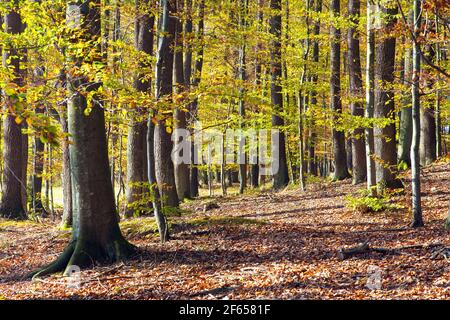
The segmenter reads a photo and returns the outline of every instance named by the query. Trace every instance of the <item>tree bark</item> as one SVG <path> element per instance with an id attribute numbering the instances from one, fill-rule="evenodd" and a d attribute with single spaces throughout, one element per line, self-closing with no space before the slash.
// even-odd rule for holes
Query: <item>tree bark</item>
<path id="1" fill-rule="evenodd" d="M 273 129 L 280 129 L 278 149 L 272 149 L 272 162 L 277 160 L 273 158 L 278 156 L 278 170 L 272 173 L 274 181 L 273 185 L 274 189 L 280 189 L 288 185 L 289 181 L 286 155 L 285 134 L 280 127 L 284 126 L 284 120 L 281 114 L 283 113 L 283 103 L 282 88 L 280 82 L 282 79 L 282 66 L 281 39 L 282 35 L 281 31 L 282 27 L 281 6 L 281 0 L 271 0 L 270 3 L 271 12 L 270 23 L 270 33 L 273 38 L 270 48 L 271 60 L 271 101 L 273 106 L 272 121 L 272 125 Z"/>
<path id="2" fill-rule="evenodd" d="M 412 97 L 412 136 L 411 159 L 412 189 L 412 227 L 416 228 L 424 225 L 422 216 L 421 201 L 421 184 L 420 175 L 419 148 L 421 132 L 420 105 L 420 98 L 419 89 L 421 73 L 421 65 L 420 48 L 417 42 L 414 42 L 413 47 L 413 74 Z M 422 0 L 413 0 L 414 8 L 414 33 L 416 37 L 420 35 Z"/>
<path id="3" fill-rule="evenodd" d="M 193 76 L 192 87 L 195 88 L 200 84 L 203 67 L 204 43 L 203 45 L 204 37 L 204 18 L 205 2 L 204 0 L 200 0 L 199 5 L 198 3 L 199 20 L 196 32 L 196 39 L 198 47 L 199 47 L 195 61 L 194 73 Z M 197 158 L 198 152 L 197 147 L 193 140 L 191 143 L 191 155 L 190 178 L 190 186 L 191 198 L 199 197 L 199 183 L 198 168 L 196 165 L 194 160 Z M 190 106 L 191 122 L 191 127 L 197 121 L 198 109 L 198 98 L 196 97 Z"/>
<path id="4" fill-rule="evenodd" d="M 403 183 L 396 177 L 397 171 L 397 156 L 396 135 L 394 101 L 394 93 L 392 87 L 394 79 L 396 41 L 395 36 L 386 36 L 385 34 L 391 32 L 397 22 L 395 16 L 399 8 L 386 8 L 380 5 L 380 11 L 383 16 L 383 28 L 379 31 L 383 33 L 383 40 L 376 46 L 375 83 L 375 117 L 380 118 L 391 119 L 392 123 L 383 128 L 375 128 L 374 132 L 375 137 L 376 170 L 377 182 L 380 188 L 401 188 Z"/>
<path id="5" fill-rule="evenodd" d="M 3 184 L 2 197 L 0 205 L 0 216 L 12 219 L 23 219 L 27 218 L 26 207 L 26 174 L 27 136 L 22 134 L 22 128 L 24 128 L 24 122 L 20 123 L 16 123 L 16 116 L 20 114 L 17 104 L 9 96 L 5 100 L 8 112 L 4 122 L 4 148 L 3 157 L 4 161 Z M 13 47 L 9 47 L 3 46 L 3 62 L 5 66 L 13 69 L 13 77 L 10 81 L 19 87 L 24 86 L 25 76 L 25 71 L 20 69 L 20 65 L 25 59 L 25 52 L 20 51 Z M 18 34 L 24 31 L 25 26 L 22 21 L 16 5 L 12 4 L 13 8 L 4 16 L 5 32 L 12 34 Z"/>
<path id="6" fill-rule="evenodd" d="M 341 39 L 341 34 L 340 27 L 336 26 L 336 22 L 334 22 L 331 27 L 331 55 L 330 59 L 331 65 L 331 77 L 330 82 L 331 88 L 330 93 L 331 105 L 331 109 L 333 113 L 333 120 L 334 124 L 332 132 L 333 140 L 333 149 L 335 166 L 334 179 L 337 181 L 346 179 L 350 177 L 347 164 L 345 142 L 345 135 L 343 131 L 335 128 L 342 113 L 341 88 L 341 80 L 340 76 L 341 62 L 341 47 L 340 43 Z M 331 0 L 330 6 L 332 18 L 338 18 L 340 14 L 340 0 Z"/>
<path id="7" fill-rule="evenodd" d="M 174 50 L 176 27 L 176 5 L 175 0 L 161 0 L 161 7 L 163 10 L 160 20 L 160 33 L 157 56 L 156 73 L 156 91 L 155 98 L 159 101 L 163 101 L 166 103 L 172 103 L 173 77 Z M 176 188 L 175 180 L 174 165 L 171 159 L 173 145 L 169 131 L 166 115 L 161 111 L 157 116 L 154 137 L 155 166 L 156 178 L 158 182 L 159 190 L 165 206 L 170 207 L 179 207 L 179 200 Z"/>
<path id="8" fill-rule="evenodd" d="M 137 108 L 135 116 L 128 130 L 127 153 L 127 181 L 126 196 L 127 208 L 125 212 L 125 217 L 130 217 L 137 213 L 141 214 L 145 212 L 135 212 L 133 204 L 143 200 L 148 192 L 148 188 L 143 185 L 144 182 L 148 182 L 147 155 L 147 131 L 148 129 L 146 117 L 143 108 Z M 148 14 L 148 0 L 136 1 L 137 15 L 135 22 L 135 49 L 149 56 L 153 56 L 154 34 L 153 30 L 155 19 L 154 14 Z M 138 72 L 134 83 L 134 87 L 137 91 L 149 94 L 151 86 L 151 81 L 146 74 Z M 151 67 L 145 60 L 139 62 L 139 69 L 147 69 Z M 146 8 L 140 8 L 141 4 Z M 138 206 L 140 209 L 144 206 Z"/>
<path id="9" fill-rule="evenodd" d="M 363 88 L 362 77 L 360 51 L 360 44 L 358 28 L 360 16 L 360 0 L 349 0 L 348 6 L 348 11 L 352 24 L 348 31 L 348 59 L 350 83 L 350 93 L 352 98 L 357 100 L 351 102 L 351 111 L 353 116 L 362 118 L 364 115 L 364 109 L 363 105 L 360 101 L 364 94 Z M 362 183 L 366 181 L 367 170 L 365 150 L 364 129 L 359 128 L 354 130 L 351 140 L 352 154 L 352 163 L 353 183 L 356 184 Z"/>
<path id="10" fill-rule="evenodd" d="M 175 51 L 174 61 L 175 89 L 176 94 L 182 94 L 186 89 L 188 85 L 184 76 L 184 72 L 183 51 L 184 53 L 183 25 L 180 16 L 183 12 L 184 8 L 183 0 L 176 0 L 177 11 L 179 15 L 176 19 Z M 189 168 L 188 163 L 182 163 L 175 163 L 175 181 L 179 200 L 182 201 L 187 198 L 190 198 L 190 185 Z M 178 135 L 178 130 L 187 130 L 187 115 L 184 108 L 177 107 L 174 114 L 175 122 L 175 135 L 174 139 L 175 143 L 175 150 L 182 150 L 182 137 Z"/>
<path id="11" fill-rule="evenodd" d="M 124 260 L 134 253 L 135 248 L 124 239 L 119 227 L 109 167 L 107 139 L 106 139 L 104 110 L 98 102 L 98 96 L 90 102 L 91 109 L 89 115 L 84 114 L 89 102 L 85 96 L 78 91 L 83 87 L 89 91 L 98 89 L 101 83 L 92 83 L 84 76 L 75 76 L 68 73 L 68 117 L 69 131 L 72 141 L 70 148 L 70 162 L 72 174 L 73 215 L 73 225 L 72 240 L 57 260 L 41 270 L 33 273 L 36 277 L 65 270 L 65 274 L 70 274 L 73 266 L 83 267 L 98 262 L 110 262 Z M 73 37 L 73 41 L 81 43 L 90 40 L 98 41 L 100 37 L 100 0 L 86 1 L 78 7 L 82 16 L 82 21 L 79 27 L 84 32 Z M 91 58 L 86 54 L 83 63 L 93 63 L 99 59 L 100 54 Z M 71 61 L 72 67 L 80 67 L 81 59 L 73 56 Z M 101 52 L 98 44 L 94 49 Z M 86 47 L 85 50 L 92 50 L 92 47 Z"/>

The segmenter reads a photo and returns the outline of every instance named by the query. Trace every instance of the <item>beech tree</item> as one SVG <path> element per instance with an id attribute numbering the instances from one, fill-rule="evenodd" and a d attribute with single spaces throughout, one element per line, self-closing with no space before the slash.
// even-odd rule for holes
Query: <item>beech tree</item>
<path id="1" fill-rule="evenodd" d="M 84 75 L 69 72 L 67 77 L 69 93 L 68 106 L 68 117 L 69 131 L 72 141 L 70 148 L 70 161 L 72 177 L 73 205 L 73 225 L 72 238 L 69 244 L 57 260 L 40 270 L 33 273 L 36 277 L 65 270 L 70 273 L 72 266 L 87 266 L 98 261 L 119 261 L 127 258 L 135 252 L 135 248 L 123 238 L 119 226 L 109 168 L 108 159 L 104 112 L 95 93 L 102 84 Z M 99 44 L 101 26 L 100 15 L 100 0 L 93 0 L 80 3 L 72 4 L 68 13 L 68 22 L 73 31 L 73 38 L 74 44 L 92 41 L 97 44 L 93 53 L 90 47 L 84 46 L 84 55 L 72 53 L 70 63 L 75 68 L 79 68 L 84 64 L 92 65 L 101 61 Z M 85 87 L 88 92 L 93 92 L 90 102 L 81 92 Z"/>
<path id="2" fill-rule="evenodd" d="M 23 95 L 19 93 L 17 89 L 25 85 L 25 70 L 20 66 L 25 60 L 25 52 L 15 47 L 13 43 L 8 46 L 3 46 L 3 63 L 12 71 L 10 75 L 11 80 L 9 88 L 4 89 L 8 113 L 4 122 L 4 150 L 3 155 L 4 163 L 2 196 L 0 204 L 0 215 L 7 218 L 18 219 L 25 219 L 27 216 L 26 199 L 26 168 L 28 140 L 28 136 L 22 134 L 25 124 L 20 117 L 20 106 L 24 99 Z M 16 34 L 22 33 L 25 27 L 18 11 L 17 3 L 13 2 L 4 18 L 5 29 L 7 33 Z"/>

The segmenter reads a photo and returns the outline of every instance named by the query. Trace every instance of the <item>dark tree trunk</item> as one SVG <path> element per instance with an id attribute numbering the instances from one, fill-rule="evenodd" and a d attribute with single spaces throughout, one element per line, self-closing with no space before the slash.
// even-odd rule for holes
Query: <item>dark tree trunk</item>
<path id="1" fill-rule="evenodd" d="M 83 267 L 98 262 L 111 262 L 127 259 L 136 249 L 124 239 L 119 227 L 109 167 L 107 142 L 105 130 L 105 121 L 104 110 L 96 100 L 91 101 L 92 108 L 88 117 L 84 114 L 88 104 L 85 96 L 78 91 L 82 87 L 92 91 L 99 87 L 101 83 L 91 83 L 90 87 L 85 85 L 90 80 L 80 76 L 74 77 L 69 72 L 68 77 L 69 90 L 68 103 L 68 117 L 69 131 L 72 142 L 70 146 L 70 162 L 72 174 L 73 215 L 73 225 L 72 240 L 58 259 L 53 263 L 41 270 L 34 273 L 35 277 L 64 270 L 69 274 L 72 270 L 72 266 Z M 82 36 L 78 34 L 76 41 L 83 42 L 87 40 L 99 40 L 100 34 L 100 0 L 84 2 L 79 8 L 83 19 L 80 27 L 84 32 Z M 74 66 L 80 66 L 81 62 L 79 58 L 72 56 Z M 84 63 L 94 63 L 96 58 L 90 61 L 86 53 Z M 100 52 L 99 45 L 95 48 Z M 92 50 L 91 46 L 86 50 Z"/>
<path id="2" fill-rule="evenodd" d="M 25 148 L 27 144 L 27 136 L 22 135 L 22 128 L 24 128 L 24 122 L 21 124 L 16 123 L 15 106 L 12 100 L 6 97 L 5 101 L 7 106 L 8 113 L 4 121 L 4 150 L 3 157 L 4 161 L 3 184 L 2 197 L 0 205 L 0 216 L 13 219 L 24 219 L 27 217 L 26 210 L 26 202 L 23 198 L 24 189 L 26 197 L 26 160 L 25 156 L 28 152 Z M 19 52 L 16 48 L 3 46 L 3 62 L 5 66 L 13 69 L 13 77 L 12 82 L 19 86 L 24 86 L 25 71 L 20 69 L 20 65 L 25 58 L 25 52 Z M 22 33 L 25 27 L 15 6 L 4 17 L 5 28 L 7 33 L 16 34 Z"/>
<path id="3" fill-rule="evenodd" d="M 183 51 L 184 53 L 183 30 L 183 24 L 179 15 L 176 19 L 175 52 L 174 60 L 175 90 L 176 93 L 180 94 L 185 91 L 188 84 L 185 80 L 184 72 Z M 190 197 L 190 185 L 189 168 L 188 163 L 181 162 L 175 164 L 175 181 L 179 200 L 183 201 L 185 199 Z M 175 150 L 179 150 L 181 158 L 183 156 L 182 151 L 182 136 L 179 136 L 177 130 L 187 130 L 187 115 L 183 108 L 176 107 L 174 115 L 175 125 L 176 130 L 174 139 L 175 143 Z M 177 12 L 181 15 L 184 9 L 184 0 L 176 0 L 177 8 Z"/>
<path id="4" fill-rule="evenodd" d="M 359 34 L 357 30 L 359 24 L 360 14 L 360 0 L 349 0 L 348 6 L 349 6 L 348 12 L 351 18 L 352 24 L 348 31 L 348 59 L 350 83 L 350 93 L 352 98 L 357 100 L 351 102 L 351 111 L 353 116 L 362 118 L 364 115 L 364 107 L 361 101 L 364 95 L 362 77 L 360 51 L 360 45 Z M 353 183 L 356 184 L 362 183 L 366 181 L 367 170 L 365 149 L 364 128 L 358 128 L 353 133 L 352 138 L 352 161 Z"/>
<path id="5" fill-rule="evenodd" d="M 331 65 L 331 78 L 330 82 L 331 88 L 330 93 L 331 105 L 331 109 L 333 113 L 333 121 L 336 125 L 342 113 L 341 88 L 340 70 L 341 68 L 341 47 L 340 43 L 341 39 L 341 33 L 340 28 L 333 23 L 331 27 L 331 55 L 330 59 Z M 345 142 L 345 135 L 343 131 L 333 127 L 332 136 L 333 134 L 333 148 L 335 167 L 334 180 L 343 180 L 350 177 L 348 170 L 347 164 Z M 331 0 L 330 6 L 332 17 L 339 17 L 340 13 L 340 0 Z"/>
<path id="6" fill-rule="evenodd" d="M 246 22 L 248 11 L 248 0 L 239 0 L 239 27 L 241 30 L 242 35 L 241 44 L 239 50 L 239 79 L 242 83 L 243 86 L 247 80 L 246 52 L 246 43 L 245 34 Z M 243 194 L 247 185 L 247 154 L 245 146 L 246 137 L 243 137 L 240 142 L 240 148 L 239 152 L 240 156 L 239 167 L 239 174 L 240 186 L 239 190 L 240 194 Z M 239 105 L 240 127 L 241 130 L 244 130 L 245 115 L 246 115 L 244 96 L 246 91 L 242 85 L 239 89 Z"/>
<path id="7" fill-rule="evenodd" d="M 32 177 L 32 204 L 34 212 L 39 215 L 46 216 L 47 214 L 42 202 L 42 177 L 44 166 L 44 150 L 45 146 L 39 137 L 34 137 L 34 156 L 33 163 L 34 171 Z M 36 109 L 36 114 L 43 114 L 44 110 L 41 106 Z"/>
<path id="8" fill-rule="evenodd" d="M 203 66 L 203 61 L 204 47 L 203 43 L 204 39 L 204 19 L 205 1 L 201 0 L 198 7 L 199 13 L 199 23 L 198 21 L 196 40 L 199 47 L 196 58 L 192 85 L 195 89 L 200 83 Z M 197 148 L 202 146 L 196 146 L 193 140 L 191 146 L 191 155 L 190 178 L 190 186 L 191 198 L 199 197 L 199 184 L 198 169 L 195 163 L 194 159 L 196 159 L 198 155 L 198 151 Z M 191 124 L 194 124 L 197 119 L 198 109 L 198 100 L 197 98 L 190 104 Z"/>
<path id="9" fill-rule="evenodd" d="M 310 121 L 309 138 L 309 145 L 308 149 L 309 157 L 308 168 L 308 172 L 313 175 L 318 175 L 317 164 L 315 158 L 315 152 L 317 136 L 315 125 L 312 117 Z M 313 40 L 312 61 L 314 64 L 314 70 L 319 70 L 319 42 L 318 38 Z M 321 24 L 320 19 L 316 19 L 314 23 L 313 33 L 315 37 L 320 36 L 320 28 Z M 313 89 L 311 92 L 311 106 L 316 107 L 318 102 L 317 97 L 317 91 Z M 315 0 L 315 7 L 314 11 L 319 14 L 322 10 L 322 0 Z M 316 87 L 318 82 L 318 76 L 317 72 L 313 72 L 311 79 L 314 87 Z"/>
<path id="10" fill-rule="evenodd" d="M 394 93 L 391 87 L 394 81 L 396 37 L 386 37 L 386 33 L 391 32 L 396 22 L 395 16 L 398 10 L 397 8 L 388 8 L 380 7 L 380 11 L 383 15 L 384 27 L 380 32 L 383 38 L 376 47 L 375 80 L 375 118 L 388 118 L 393 119 L 395 115 L 394 108 Z M 383 128 L 375 128 L 374 132 L 375 138 L 376 172 L 377 182 L 381 187 L 394 188 L 398 188 L 402 187 L 402 182 L 396 177 L 397 171 L 396 128 L 394 122 Z"/>
<path id="11" fill-rule="evenodd" d="M 163 8 L 163 12 L 160 19 L 160 26 L 161 30 L 158 47 L 156 71 L 156 92 L 155 96 L 158 101 L 164 99 L 169 102 L 172 102 L 173 78 L 174 50 L 176 27 L 176 5 L 175 0 L 161 0 L 161 8 Z M 171 159 L 173 145 L 169 131 L 167 127 L 168 124 L 162 113 L 157 116 L 157 122 L 155 128 L 154 140 L 155 148 L 155 171 L 161 196 L 165 205 L 169 207 L 179 207 L 179 201 L 175 183 L 174 165 Z"/>
<path id="12" fill-rule="evenodd" d="M 271 60 L 271 101 L 273 106 L 272 121 L 272 126 L 274 129 L 278 129 L 284 125 L 284 120 L 281 114 L 283 113 L 283 100 L 281 83 L 282 77 L 282 56 L 281 39 L 282 35 L 281 31 L 282 27 L 281 6 L 281 0 L 270 0 L 270 8 L 276 12 L 271 13 L 270 22 L 270 33 L 273 38 L 270 48 Z M 280 130 L 278 148 L 272 149 L 272 161 L 278 162 L 278 170 L 274 171 L 273 174 L 274 183 L 273 185 L 274 189 L 280 189 L 288 185 L 289 181 L 288 172 L 286 153 L 285 134 L 281 128 Z"/>
<path id="13" fill-rule="evenodd" d="M 141 120 L 138 118 L 145 118 L 143 109 L 139 108 L 136 111 L 136 117 L 140 120 L 133 120 L 128 130 L 127 155 L 127 183 L 126 196 L 127 208 L 125 212 L 125 217 L 130 217 L 137 213 L 141 214 L 145 212 L 135 212 L 133 204 L 142 200 L 148 194 L 148 190 L 142 183 L 148 182 L 147 145 L 147 120 Z M 154 33 L 153 31 L 155 19 L 154 15 L 143 13 L 140 5 L 148 6 L 148 0 L 140 1 L 136 1 L 137 13 L 135 20 L 135 48 L 149 56 L 153 55 Z M 151 86 L 151 82 L 145 74 L 138 73 L 134 84 L 135 90 L 149 94 Z M 138 66 L 142 69 L 147 69 L 151 66 L 147 63 L 141 60 Z M 138 209 L 142 209 L 141 205 Z"/>

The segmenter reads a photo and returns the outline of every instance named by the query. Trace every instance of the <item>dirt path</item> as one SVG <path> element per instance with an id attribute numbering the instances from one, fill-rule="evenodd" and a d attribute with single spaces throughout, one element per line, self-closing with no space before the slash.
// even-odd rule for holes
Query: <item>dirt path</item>
<path id="1" fill-rule="evenodd" d="M 302 195 L 294 189 L 278 193 L 266 193 L 218 200 L 219 208 L 204 213 L 198 201 L 185 206 L 193 213 L 174 219 L 174 239 L 166 245 L 157 244 L 157 238 L 147 232 L 135 235 L 131 240 L 142 249 L 142 254 L 134 261 L 121 265 L 84 271 L 81 276 L 81 289 L 69 289 L 57 275 L 38 283 L 20 280 L 21 275 L 55 258 L 67 242 L 68 234 L 57 231 L 53 225 L 32 223 L 12 224 L 0 220 L 0 297 L 20 299 L 29 298 L 168 299 L 268 298 L 287 299 L 364 299 L 417 298 L 450 299 L 450 263 L 444 259 L 430 260 L 432 249 L 408 249 L 399 254 L 368 253 L 341 262 L 337 256 L 337 249 L 367 241 L 375 246 L 393 248 L 409 245 L 439 243 L 450 245 L 450 234 L 443 229 L 450 192 L 450 164 L 438 164 L 424 170 L 423 184 L 425 229 L 417 230 L 391 231 L 405 226 L 409 222 L 408 208 L 391 213 L 369 214 L 354 213 L 345 208 L 344 195 L 356 192 L 361 186 L 354 187 L 348 182 L 314 186 L 314 190 Z M 367 287 L 368 280 L 373 279 L 374 269 L 380 275 L 381 289 L 373 290 Z M 409 207 L 409 194 L 399 196 L 399 201 Z M 135 223 L 148 223 L 150 219 L 141 219 Z"/>

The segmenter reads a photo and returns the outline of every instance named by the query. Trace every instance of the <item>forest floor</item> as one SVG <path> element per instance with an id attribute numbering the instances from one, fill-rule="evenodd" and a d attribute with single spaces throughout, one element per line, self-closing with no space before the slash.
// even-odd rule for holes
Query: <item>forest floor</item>
<path id="1" fill-rule="evenodd" d="M 266 192 L 218 198 L 214 200 L 218 207 L 204 212 L 205 198 L 182 205 L 185 212 L 181 217 L 171 217 L 173 240 L 165 244 L 158 243 L 152 218 L 140 218 L 121 223 L 122 230 L 129 240 L 140 248 L 140 254 L 133 260 L 112 266 L 101 266 L 81 272 L 81 284 L 79 288 L 69 288 L 65 279 L 57 275 L 34 281 L 23 279 L 25 274 L 55 259 L 67 242 L 70 231 L 62 231 L 52 222 L 11 222 L 0 219 L 0 299 L 269 299 L 450 299 L 450 261 L 442 255 L 432 259 L 437 249 L 450 245 L 450 233 L 443 228 L 448 209 L 450 190 L 450 164 L 441 163 L 425 168 L 423 174 L 423 210 L 426 227 L 416 230 L 405 228 L 409 221 L 409 192 L 395 196 L 395 200 L 406 208 L 389 212 L 361 214 L 345 208 L 345 195 L 354 194 L 364 186 L 353 186 L 350 181 L 335 183 L 315 183 L 303 194 L 291 187 L 279 193 Z M 352 247 L 367 241 L 373 246 L 391 249 L 418 245 L 424 247 L 408 247 L 398 251 L 370 252 L 342 261 L 338 258 L 338 249 L 345 247 Z M 369 287 L 374 275 L 380 278 L 380 287 Z"/>

